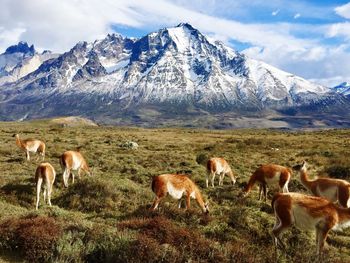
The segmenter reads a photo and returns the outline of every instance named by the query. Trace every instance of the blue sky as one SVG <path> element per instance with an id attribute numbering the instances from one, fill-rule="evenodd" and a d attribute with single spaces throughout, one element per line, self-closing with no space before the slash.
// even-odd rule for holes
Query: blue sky
<path id="1" fill-rule="evenodd" d="M 139 37 L 160 28 L 174 26 L 181 22 L 188 22 L 207 36 L 220 40 L 250 57 L 261 60 L 274 66 L 302 77 L 328 86 L 332 86 L 344 81 L 350 81 L 350 3 L 346 1 L 314 0 L 310 1 L 298 0 L 234 0 L 148 0 L 33 0 L 29 1 L 19 0 L 0 0 L 0 52 L 4 51 L 6 47 L 21 40 L 35 45 L 39 50 L 50 49 L 56 52 L 63 52 L 69 49 L 77 42 L 82 40 L 91 41 L 104 37 L 107 33 L 117 32 L 130 37 Z"/>

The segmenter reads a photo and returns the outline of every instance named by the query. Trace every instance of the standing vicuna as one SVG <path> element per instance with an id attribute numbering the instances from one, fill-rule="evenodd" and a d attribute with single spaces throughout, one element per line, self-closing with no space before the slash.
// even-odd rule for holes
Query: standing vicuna
<path id="1" fill-rule="evenodd" d="M 35 175 L 35 179 L 37 187 L 36 198 L 36 210 L 39 210 L 38 209 L 40 197 L 41 186 L 43 182 L 44 184 L 44 193 L 43 191 L 44 199 L 44 204 L 46 201 L 46 196 L 48 199 L 48 203 L 50 207 L 51 205 L 51 198 L 52 190 L 56 175 L 56 173 L 52 165 L 48 163 L 42 163 L 37 167 Z"/>
<path id="2" fill-rule="evenodd" d="M 261 198 L 261 194 L 263 190 L 265 201 L 266 203 L 267 197 L 267 188 L 266 190 L 267 184 L 269 187 L 278 185 L 280 190 L 284 192 L 288 192 L 288 184 L 291 178 L 291 173 L 292 173 L 290 169 L 283 166 L 272 164 L 268 164 L 264 165 L 261 165 L 252 175 L 249 180 L 247 185 L 244 190 L 244 196 L 248 195 L 255 183 L 259 183 L 259 201 Z"/>
<path id="3" fill-rule="evenodd" d="M 219 177 L 219 186 L 223 184 L 223 180 L 225 175 L 228 175 L 231 179 L 233 185 L 235 184 L 236 180 L 236 179 L 227 161 L 222 158 L 212 158 L 207 161 L 207 169 L 206 186 L 208 189 L 209 185 L 209 177 L 211 177 L 211 184 L 213 188 L 214 187 L 214 183 L 215 177 L 218 173 Z"/>
<path id="4" fill-rule="evenodd" d="M 63 171 L 63 178 L 64 186 L 68 188 L 68 183 L 69 175 L 72 174 L 72 183 L 74 183 L 74 174 L 71 170 L 78 170 L 78 175 L 80 179 L 81 175 L 81 170 L 85 171 L 90 177 L 91 175 L 90 169 L 89 167 L 82 155 L 79 151 L 79 149 L 76 150 L 78 151 L 67 151 L 62 154 L 60 158 L 60 164 Z"/>
<path id="5" fill-rule="evenodd" d="M 339 179 L 325 178 L 319 178 L 312 180 L 310 180 L 307 174 L 307 164 L 304 160 L 301 165 L 297 165 L 292 168 L 298 170 L 300 174 L 301 181 L 304 187 L 314 195 L 316 196 L 323 197 L 334 203 L 339 203 L 342 207 L 346 208 L 350 207 L 350 183 L 344 180 Z"/>
<path id="6" fill-rule="evenodd" d="M 190 209 L 190 198 L 194 198 L 204 213 L 209 213 L 208 203 L 204 203 L 202 196 L 198 188 L 194 182 L 185 175 L 171 174 L 164 174 L 157 176 L 153 177 L 152 184 L 152 191 L 157 195 L 151 208 L 151 210 L 155 210 L 158 206 L 161 200 L 166 197 L 168 193 L 175 199 L 179 199 L 179 209 L 181 205 L 181 199 L 184 194 L 186 197 L 186 209 Z"/>
<path id="7" fill-rule="evenodd" d="M 12 136 L 16 138 L 16 145 L 20 148 L 26 152 L 26 157 L 29 162 L 30 158 L 30 152 L 37 153 L 42 156 L 42 160 L 44 160 L 45 156 L 45 147 L 46 149 L 45 143 L 40 140 L 34 139 L 27 139 L 21 140 L 19 136 L 19 134 L 16 134 Z"/>
<path id="8" fill-rule="evenodd" d="M 280 238 L 281 233 L 293 225 L 303 230 L 315 230 L 316 232 L 317 253 L 320 257 L 327 235 L 330 230 L 341 230 L 346 227 L 350 226 L 350 209 L 339 207 L 326 199 L 319 197 L 305 195 L 298 193 L 278 193 L 273 197 L 272 204 L 276 218 L 276 222 L 272 232 L 276 248 L 279 247 L 285 250 L 285 247 Z"/>

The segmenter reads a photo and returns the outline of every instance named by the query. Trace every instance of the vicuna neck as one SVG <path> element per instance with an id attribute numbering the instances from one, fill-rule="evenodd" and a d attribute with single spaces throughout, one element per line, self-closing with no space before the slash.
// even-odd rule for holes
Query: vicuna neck
<path id="1" fill-rule="evenodd" d="M 251 189 L 255 183 L 256 181 L 255 175 L 252 175 L 248 182 L 248 183 L 245 189 L 245 192 L 248 193 Z"/>
<path id="2" fill-rule="evenodd" d="M 312 180 L 310 180 L 308 176 L 305 168 L 302 168 L 300 171 L 300 176 L 302 184 L 307 188 L 311 188 Z"/>
<path id="3" fill-rule="evenodd" d="M 16 144 L 18 147 L 22 147 L 22 142 L 19 137 L 19 135 L 17 135 L 15 136 L 16 140 Z"/>

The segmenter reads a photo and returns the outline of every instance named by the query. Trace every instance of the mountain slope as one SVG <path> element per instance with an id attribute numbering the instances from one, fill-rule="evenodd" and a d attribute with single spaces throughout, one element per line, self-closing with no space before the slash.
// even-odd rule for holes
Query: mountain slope
<path id="1" fill-rule="evenodd" d="M 20 42 L 16 45 L 10 46 L 4 53 L 0 55 L 0 85 L 7 83 L 12 83 L 17 81 L 21 78 L 25 76 L 38 69 L 39 67 L 44 61 L 57 57 L 57 55 L 53 54 L 49 51 L 45 51 L 40 54 L 36 52 L 33 45 L 29 47 L 26 42 Z"/>
<path id="2" fill-rule="evenodd" d="M 146 109 L 158 115 L 162 114 L 164 118 L 174 118 L 189 117 L 191 113 L 208 115 L 219 112 L 231 112 L 232 114 L 257 115 L 261 116 L 271 112 L 287 114 L 327 112 L 332 113 L 342 111 L 349 102 L 347 98 L 331 89 L 310 82 L 262 62 L 251 59 L 218 42 L 212 41 L 188 24 L 181 24 L 176 27 L 161 29 L 157 32 L 151 33 L 139 39 L 129 39 L 116 34 L 109 35 L 104 39 L 90 43 L 80 42 L 69 51 L 56 58 L 42 63 L 38 69 L 13 83 L 3 85 L 0 89 L 0 112 L 7 114 L 7 118 L 32 118 L 72 114 L 92 117 L 102 121 L 143 115 Z M 148 115 L 144 121 L 137 117 L 134 122 L 151 121 Z M 40 102 L 41 107 L 33 107 Z"/>

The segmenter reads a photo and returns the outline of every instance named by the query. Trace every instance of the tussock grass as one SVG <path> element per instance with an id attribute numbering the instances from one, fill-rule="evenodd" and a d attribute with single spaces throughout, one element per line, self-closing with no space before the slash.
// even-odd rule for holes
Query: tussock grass
<path id="1" fill-rule="evenodd" d="M 350 180 L 349 130 L 307 131 L 243 130 L 222 131 L 183 129 L 144 129 L 129 127 L 64 127 L 45 120 L 19 123 L 0 123 L 0 166 L 2 173 L 0 177 L 0 253 L 7 258 L 9 251 L 17 246 L 21 252 L 20 257 L 28 261 L 83 262 L 301 262 L 316 262 L 314 234 L 292 229 L 283 235 L 284 242 L 288 244 L 287 255 L 279 251 L 276 255 L 272 241 L 271 232 L 275 219 L 269 202 L 257 201 L 257 187 L 245 198 L 240 197 L 240 193 L 251 175 L 260 164 L 274 163 L 291 167 L 305 159 L 310 165 L 310 176 L 321 175 Z M 164 173 L 181 173 L 187 175 L 198 184 L 205 199 L 209 200 L 210 216 L 204 216 L 194 200 L 189 211 L 177 208 L 177 202 L 169 197 L 164 199 L 156 212 L 148 211 L 155 197 L 150 187 L 152 176 Z M 38 212 L 34 211 L 35 194 L 34 173 L 39 162 L 34 156 L 30 162 L 25 162 L 25 154 L 17 148 L 12 137 L 17 132 L 24 138 L 30 137 L 43 139 L 47 146 L 46 160 L 54 166 L 57 176 L 54 186 L 51 208 L 42 203 Z M 79 147 L 93 171 L 94 177 L 83 176 L 67 189 L 62 186 L 62 172 L 57 158 L 65 151 Z M 214 156 L 225 158 L 238 178 L 236 185 L 230 185 L 230 180 L 226 176 L 223 186 L 205 189 L 206 170 L 205 165 L 207 159 Z M 350 260 L 350 230 L 340 233 L 330 233 L 324 262 L 345 262 Z M 295 172 L 289 186 L 290 191 L 306 192 Z M 140 147 L 136 150 L 123 149 L 118 145 L 129 140 L 137 142 Z M 26 251 L 30 242 L 34 242 L 30 252 Z M 271 199 L 274 190 L 270 188 L 269 196 Z M 48 238 L 47 246 L 41 244 Z"/>

